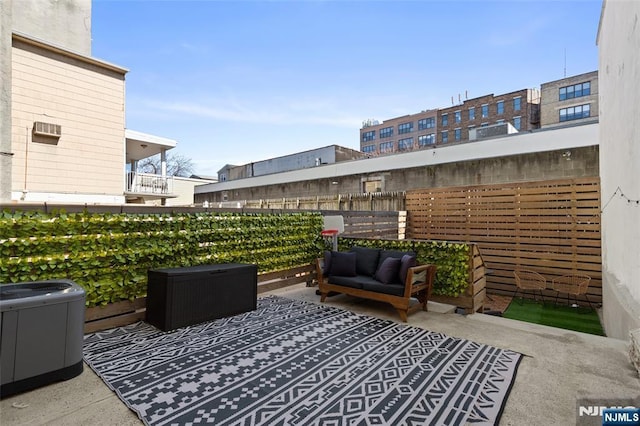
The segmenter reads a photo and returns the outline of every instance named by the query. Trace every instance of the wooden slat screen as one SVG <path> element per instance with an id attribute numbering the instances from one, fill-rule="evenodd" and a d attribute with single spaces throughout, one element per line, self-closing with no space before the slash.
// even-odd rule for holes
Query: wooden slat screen
<path id="1" fill-rule="evenodd" d="M 404 215 L 396 211 L 353 211 L 331 210 L 321 210 L 322 216 L 333 215 L 342 215 L 344 220 L 344 232 L 342 236 L 362 238 L 398 239 L 400 233 L 404 233 Z"/>
<path id="2" fill-rule="evenodd" d="M 515 289 L 513 271 L 517 268 L 531 269 L 545 276 L 549 289 L 553 278 L 568 273 L 583 273 L 592 277 L 588 293 L 591 302 L 601 302 L 602 288 L 600 225 L 600 183 L 598 177 L 508 184 L 439 188 L 407 191 L 406 198 L 408 216 L 407 225 L 407 238 L 474 242 L 478 244 L 488 270 L 486 287 L 493 293 L 512 294 Z M 546 296 L 555 297 L 555 292 L 548 290 Z"/>

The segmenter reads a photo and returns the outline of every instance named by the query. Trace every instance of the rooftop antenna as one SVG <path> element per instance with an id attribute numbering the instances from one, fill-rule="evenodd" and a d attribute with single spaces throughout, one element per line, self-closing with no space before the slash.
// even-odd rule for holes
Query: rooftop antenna
<path id="1" fill-rule="evenodd" d="M 564 48 L 564 76 L 566 79 L 566 48 Z"/>

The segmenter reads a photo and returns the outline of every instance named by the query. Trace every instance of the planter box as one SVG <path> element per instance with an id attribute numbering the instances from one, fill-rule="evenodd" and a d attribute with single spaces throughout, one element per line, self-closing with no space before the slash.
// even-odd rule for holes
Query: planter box
<path id="1" fill-rule="evenodd" d="M 476 244 L 470 244 L 471 250 L 471 254 L 469 262 L 469 285 L 464 293 L 456 297 L 450 296 L 436 295 L 434 293 L 430 299 L 436 302 L 454 305 L 463 310 L 467 314 L 483 311 L 486 294 L 486 282 L 484 262 Z"/>

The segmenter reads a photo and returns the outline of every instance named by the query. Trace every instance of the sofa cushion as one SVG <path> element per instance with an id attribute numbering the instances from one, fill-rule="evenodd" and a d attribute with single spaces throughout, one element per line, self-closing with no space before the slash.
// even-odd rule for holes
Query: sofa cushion
<path id="1" fill-rule="evenodd" d="M 328 281 L 330 284 L 334 284 L 352 288 L 363 289 L 363 281 L 368 280 L 375 282 L 372 278 L 361 276 L 348 277 L 342 276 L 329 276 Z"/>
<path id="2" fill-rule="evenodd" d="M 327 250 L 324 253 L 324 260 L 322 272 L 323 275 L 326 276 L 329 274 L 331 266 L 331 251 Z"/>
<path id="3" fill-rule="evenodd" d="M 381 263 L 377 270 L 375 274 L 375 279 L 380 282 L 386 284 L 394 283 L 398 283 L 398 275 L 401 263 L 401 259 L 398 258 L 388 257 Z"/>
<path id="4" fill-rule="evenodd" d="M 407 254 L 411 256 L 416 256 L 416 253 L 412 251 L 407 251 L 387 250 L 382 250 L 380 254 L 379 261 L 378 265 L 382 265 L 381 264 L 385 259 L 389 257 L 401 259 L 403 256 Z"/>
<path id="5" fill-rule="evenodd" d="M 399 279 L 401 283 L 405 283 L 407 276 L 409 268 L 413 267 L 417 265 L 417 261 L 415 256 L 413 256 L 406 254 L 401 258 L 401 262 L 399 272 Z"/>
<path id="6" fill-rule="evenodd" d="M 363 289 L 365 290 L 394 295 L 399 296 L 404 296 L 404 286 L 399 284 L 384 284 L 379 282 L 373 281 L 375 282 L 363 282 Z"/>
<path id="7" fill-rule="evenodd" d="M 356 273 L 359 275 L 363 275 L 373 277 L 376 272 L 378 265 L 378 260 L 381 249 L 353 246 L 350 251 L 356 253 Z"/>
<path id="8" fill-rule="evenodd" d="M 329 272 L 329 276 L 344 276 L 351 277 L 356 276 L 356 253 L 350 252 L 342 252 L 332 251 L 331 256 L 331 266 Z"/>

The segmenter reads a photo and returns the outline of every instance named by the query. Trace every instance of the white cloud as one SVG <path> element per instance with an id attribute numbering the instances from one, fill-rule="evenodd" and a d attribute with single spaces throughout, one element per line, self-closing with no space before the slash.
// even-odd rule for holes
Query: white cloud
<path id="1" fill-rule="evenodd" d="M 263 124 L 290 125 L 302 124 L 309 125 L 324 125 L 338 127 L 359 128 L 362 119 L 349 112 L 341 111 L 335 107 L 335 103 L 328 100 L 311 101 L 307 102 L 298 100 L 294 101 L 288 101 L 284 99 L 278 102 L 266 103 L 262 100 L 254 100 L 250 105 L 256 105 L 260 107 L 252 107 L 235 99 L 228 99 L 224 102 L 204 102 L 179 100 L 175 101 L 150 99 L 140 100 L 142 107 L 162 112 L 171 112 L 223 121 Z"/>
<path id="2" fill-rule="evenodd" d="M 518 20 L 518 25 L 511 28 L 506 28 L 505 26 L 501 26 L 499 30 L 495 30 L 488 38 L 487 41 L 490 45 L 498 47 L 507 47 L 520 45 L 540 38 L 540 32 L 546 28 L 550 23 L 549 19 L 541 17 L 533 18 L 533 17 L 523 21 Z"/>

